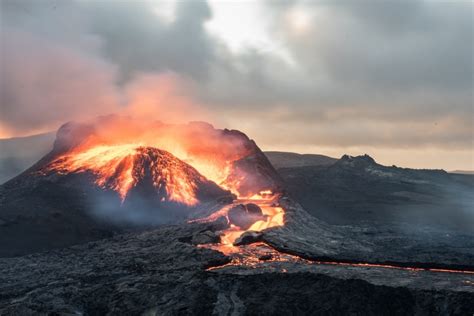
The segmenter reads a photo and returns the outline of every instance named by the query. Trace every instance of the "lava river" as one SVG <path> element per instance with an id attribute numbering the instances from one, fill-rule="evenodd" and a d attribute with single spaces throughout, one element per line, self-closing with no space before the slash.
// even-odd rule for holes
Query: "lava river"
<path id="1" fill-rule="evenodd" d="M 238 266 L 250 268 L 263 268 L 275 262 L 300 264 L 309 265 L 323 265 L 362 268 L 371 268 L 394 269 L 413 272 L 419 272 L 426 271 L 431 272 L 464 274 L 473 275 L 474 271 L 468 270 L 411 267 L 400 264 L 381 264 L 361 262 L 328 261 L 312 260 L 306 259 L 298 256 L 278 251 L 265 242 L 259 241 L 244 245 L 235 245 L 236 240 L 246 232 L 260 232 L 266 229 L 284 225 L 284 209 L 278 205 L 279 194 L 274 195 L 268 191 L 264 191 L 251 197 L 238 199 L 232 204 L 214 213 L 210 216 L 204 219 L 194 220 L 197 222 L 211 222 L 221 217 L 225 217 L 229 224 L 231 222 L 228 215 L 229 210 L 238 205 L 249 203 L 257 204 L 261 209 L 266 218 L 265 220 L 259 220 L 253 223 L 248 229 L 243 229 L 231 223 L 228 229 L 221 230 L 221 242 L 218 244 L 208 244 L 200 245 L 200 247 L 216 250 L 221 252 L 231 257 L 231 261 L 223 265 L 215 266 L 208 268 L 207 271 L 220 270 L 227 267 Z M 284 267 L 280 272 L 288 272 Z"/>
<path id="2" fill-rule="evenodd" d="M 221 240 L 220 244 L 214 244 L 204 245 L 204 246 L 221 252 L 228 255 L 233 254 L 237 254 L 242 252 L 242 248 L 234 245 L 235 241 L 243 234 L 250 231 L 259 232 L 269 228 L 276 227 L 284 225 L 284 209 L 277 205 L 278 195 L 274 194 L 270 191 L 261 191 L 261 192 L 250 197 L 237 199 L 233 204 L 227 206 L 205 218 L 196 220 L 193 222 L 211 222 L 216 220 L 221 217 L 225 218 L 229 227 L 221 232 Z M 240 227 L 232 223 L 232 221 L 229 217 L 229 211 L 234 207 L 247 204 L 255 204 L 260 208 L 263 215 L 262 217 L 254 222 L 246 229 Z"/>

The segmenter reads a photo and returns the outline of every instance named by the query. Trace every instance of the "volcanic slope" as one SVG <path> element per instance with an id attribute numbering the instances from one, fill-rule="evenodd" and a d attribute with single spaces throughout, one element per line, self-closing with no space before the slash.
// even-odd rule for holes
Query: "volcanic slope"
<path id="1" fill-rule="evenodd" d="M 232 197 L 230 192 L 222 189 L 213 182 L 208 180 L 192 167 L 165 151 L 150 147 L 116 148 L 94 148 L 92 153 L 87 151 L 72 155 L 66 154 L 34 167 L 23 174 L 0 187 L 0 235 L 0 256 L 7 256 L 54 248 L 102 238 L 128 228 L 168 223 L 183 222 L 203 206 L 210 211 Z"/>

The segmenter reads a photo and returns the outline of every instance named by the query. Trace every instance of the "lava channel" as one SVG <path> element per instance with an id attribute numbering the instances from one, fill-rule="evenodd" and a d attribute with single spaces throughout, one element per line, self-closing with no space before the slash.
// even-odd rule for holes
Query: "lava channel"
<path id="1" fill-rule="evenodd" d="M 211 222 L 216 220 L 221 217 L 226 218 L 229 227 L 221 232 L 221 243 L 217 244 L 208 244 L 200 245 L 200 247 L 216 250 L 231 257 L 231 261 L 228 263 L 207 268 L 208 271 L 219 270 L 226 267 L 233 266 L 240 266 L 252 268 L 256 268 L 265 263 L 280 262 L 285 262 L 309 265 L 327 265 L 353 267 L 393 269 L 415 272 L 425 271 L 443 273 L 474 274 L 474 270 L 462 270 L 442 268 L 418 267 L 412 267 L 401 264 L 381 264 L 364 262 L 326 261 L 306 259 L 292 254 L 281 252 L 264 242 L 259 241 L 247 245 L 235 246 L 235 242 L 243 233 L 252 231 L 260 232 L 267 228 L 276 227 L 284 225 L 284 209 L 276 205 L 280 196 L 267 191 L 263 191 L 250 197 L 238 199 L 234 204 L 227 206 L 220 210 L 203 219 L 195 220 L 195 222 Z M 259 220 L 255 222 L 246 229 L 234 225 L 229 217 L 229 211 L 238 204 L 253 203 L 259 206 L 265 216 L 265 220 Z"/>

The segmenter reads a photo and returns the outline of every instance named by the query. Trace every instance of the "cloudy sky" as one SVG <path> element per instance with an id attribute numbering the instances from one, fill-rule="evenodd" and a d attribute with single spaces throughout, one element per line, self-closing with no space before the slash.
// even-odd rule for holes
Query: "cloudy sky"
<path id="1" fill-rule="evenodd" d="M 368 153 L 384 164 L 417 167 L 456 169 L 474 169 L 473 146 L 473 1 L 395 0 L 230 1 L 222 0 L 195 1 L 17 0 L 1 0 L 0 137 L 22 136 L 53 130 L 65 121 L 118 112 L 170 121 L 206 120 L 218 127 L 239 129 L 247 133 L 265 150 L 279 150 L 332 155 Z"/>

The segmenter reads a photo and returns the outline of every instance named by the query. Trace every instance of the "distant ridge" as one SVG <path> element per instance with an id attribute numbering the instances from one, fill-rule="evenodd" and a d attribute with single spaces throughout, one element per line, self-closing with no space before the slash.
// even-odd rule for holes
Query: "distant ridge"
<path id="1" fill-rule="evenodd" d="M 343 155 L 337 162 L 326 166 L 308 166 L 283 168 L 277 169 L 286 184 L 287 192 L 301 204 L 310 214 L 331 224 L 340 225 L 351 225 L 363 223 L 369 221 L 382 223 L 419 225 L 459 231 L 472 232 L 474 225 L 474 218 L 471 211 L 474 200 L 474 177 L 470 175 L 449 173 L 441 169 L 415 169 L 381 165 L 368 155 L 353 156 Z"/>
<path id="2" fill-rule="evenodd" d="M 295 167 L 316 166 L 327 166 L 335 163 L 338 159 L 323 155 L 315 154 L 301 154 L 289 152 L 271 151 L 265 151 L 264 153 L 270 161 L 275 168 L 291 168 Z"/>
<path id="3" fill-rule="evenodd" d="M 460 174 L 474 175 L 474 170 L 456 170 L 452 171 L 449 171 L 449 173 Z"/>
<path id="4" fill-rule="evenodd" d="M 17 175 L 29 167 L 40 158 L 52 149 L 55 136 L 55 132 L 50 132 L 24 137 L 17 137 L 4 139 L 0 139 L 0 184 L 1 184 Z"/>

